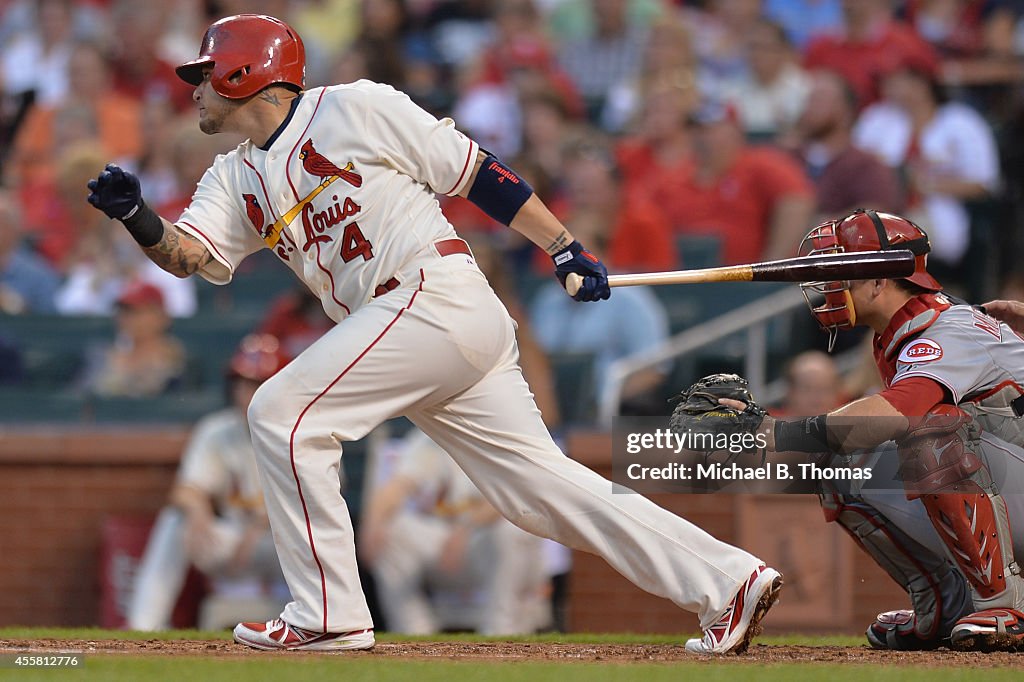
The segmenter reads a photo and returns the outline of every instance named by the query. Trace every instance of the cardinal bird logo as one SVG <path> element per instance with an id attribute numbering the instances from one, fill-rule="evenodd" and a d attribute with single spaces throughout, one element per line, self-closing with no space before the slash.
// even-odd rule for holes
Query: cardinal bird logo
<path id="1" fill-rule="evenodd" d="M 360 187 L 362 183 L 362 177 L 353 171 L 354 166 L 350 161 L 344 168 L 340 168 L 315 150 L 311 137 L 300 147 L 299 159 L 301 159 L 304 170 L 312 175 L 321 178 L 321 183 L 325 184 L 333 178 L 339 177 L 355 187 Z"/>
<path id="2" fill-rule="evenodd" d="M 254 194 L 243 194 L 242 196 L 244 201 L 247 215 L 250 221 L 260 235 L 264 237 L 266 232 L 265 225 L 265 215 Z"/>

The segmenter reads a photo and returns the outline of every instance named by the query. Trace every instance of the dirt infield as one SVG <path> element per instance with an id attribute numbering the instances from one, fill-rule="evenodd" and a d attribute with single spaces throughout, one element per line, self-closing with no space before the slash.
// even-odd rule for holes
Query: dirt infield
<path id="1" fill-rule="evenodd" d="M 236 658 L 255 656 L 308 656 L 339 655 L 411 660 L 518 661 L 547 661 L 620 663 L 695 662 L 747 664 L 783 663 L 864 664 L 924 667 L 1007 667 L 1024 669 L 1024 654 L 1003 652 L 984 653 L 943 650 L 931 652 L 890 652 L 873 650 L 867 647 L 755 645 L 744 655 L 719 657 L 695 656 L 688 654 L 678 645 L 644 645 L 492 642 L 391 642 L 379 643 L 372 651 L 341 654 L 327 654 L 312 652 L 258 652 L 223 640 L 128 640 L 0 639 L 0 653 L 71 652 L 90 654 L 122 654 L 140 656 L 192 656 Z"/>

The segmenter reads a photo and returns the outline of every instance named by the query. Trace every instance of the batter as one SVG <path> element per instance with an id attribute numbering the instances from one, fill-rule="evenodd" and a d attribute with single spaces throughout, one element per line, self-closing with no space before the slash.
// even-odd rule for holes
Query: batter
<path id="1" fill-rule="evenodd" d="M 249 138 L 231 153 L 218 157 L 202 179 L 190 205 L 174 224 L 156 215 L 143 201 L 138 178 L 111 164 L 90 185 L 89 203 L 122 222 L 156 264 L 181 277 L 197 273 L 213 283 L 226 284 L 245 256 L 267 247 L 317 294 L 337 326 L 259 388 L 249 408 L 248 419 L 277 551 L 293 598 L 277 620 L 237 625 L 235 641 L 260 649 L 365 649 L 373 646 L 373 625 L 358 578 L 350 516 L 339 489 L 339 451 L 386 419 L 404 414 L 451 455 L 488 500 L 510 521 L 527 531 L 600 556 L 638 586 L 699 614 L 704 636 L 687 644 L 691 651 L 711 653 L 745 650 L 755 626 L 777 597 L 782 577 L 752 555 L 724 543 L 639 495 L 613 494 L 611 483 L 561 453 L 545 428 L 519 367 L 514 324 L 439 208 L 435 193 L 464 196 L 547 251 L 562 283 L 570 272 L 584 277 L 577 300 L 592 301 L 609 297 L 606 268 L 569 234 L 518 175 L 457 130 L 450 119 L 437 120 L 392 87 L 365 81 L 303 91 L 305 55 L 300 37 L 282 21 L 262 15 L 238 15 L 215 22 L 204 36 L 199 58 L 178 68 L 179 76 L 193 85 L 203 132 L 237 132 Z"/>

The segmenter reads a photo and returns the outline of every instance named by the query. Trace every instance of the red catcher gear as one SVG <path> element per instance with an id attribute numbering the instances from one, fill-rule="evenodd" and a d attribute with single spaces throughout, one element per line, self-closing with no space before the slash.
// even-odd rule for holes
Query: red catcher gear
<path id="1" fill-rule="evenodd" d="M 809 232 L 801 242 L 798 252 L 800 256 L 882 250 L 909 250 L 916 255 L 916 271 L 906 280 L 930 291 L 941 291 L 942 287 L 926 270 L 926 260 L 930 245 L 927 235 L 918 225 L 903 217 L 871 210 L 859 209 L 839 220 L 823 223 Z M 852 328 L 856 322 L 856 313 L 849 293 L 850 281 L 831 281 L 800 284 L 810 309 L 820 326 L 831 335 L 829 349 L 834 344 L 836 330 Z M 816 293 L 819 301 L 811 300 Z"/>
<path id="2" fill-rule="evenodd" d="M 228 376 L 234 378 L 243 378 L 261 382 L 269 378 L 286 365 L 289 361 L 276 337 L 268 334 L 251 334 L 242 339 L 238 349 L 230 361 L 228 369 Z"/>
<path id="3" fill-rule="evenodd" d="M 305 52 L 303 42 L 297 33 L 283 21 L 270 16 L 254 14 L 240 14 L 221 19 L 210 26 L 204 36 L 198 58 L 177 67 L 176 72 L 181 79 L 196 87 L 203 81 L 203 67 L 213 65 L 210 81 L 214 90 L 222 96 L 231 99 L 248 98 L 271 84 L 284 83 L 303 89 L 305 80 Z"/>

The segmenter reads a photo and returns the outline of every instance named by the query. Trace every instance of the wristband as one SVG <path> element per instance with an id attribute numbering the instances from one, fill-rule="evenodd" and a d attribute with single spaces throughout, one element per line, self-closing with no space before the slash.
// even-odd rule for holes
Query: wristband
<path id="1" fill-rule="evenodd" d="M 828 452 L 834 449 L 828 444 L 828 433 L 826 423 L 826 415 L 822 414 L 817 416 L 793 421 L 776 420 L 774 429 L 775 447 L 775 452 L 783 452 L 790 451 L 812 453 Z"/>
<path id="2" fill-rule="evenodd" d="M 140 199 L 139 204 L 134 208 L 127 215 L 120 219 L 128 231 L 140 246 L 147 248 L 154 246 L 163 238 L 164 230 L 163 223 L 159 215 Z"/>
<path id="3" fill-rule="evenodd" d="M 482 162 L 467 198 L 494 220 L 508 226 L 522 207 L 534 192 L 533 188 L 526 181 L 492 155 L 488 154 Z"/>

